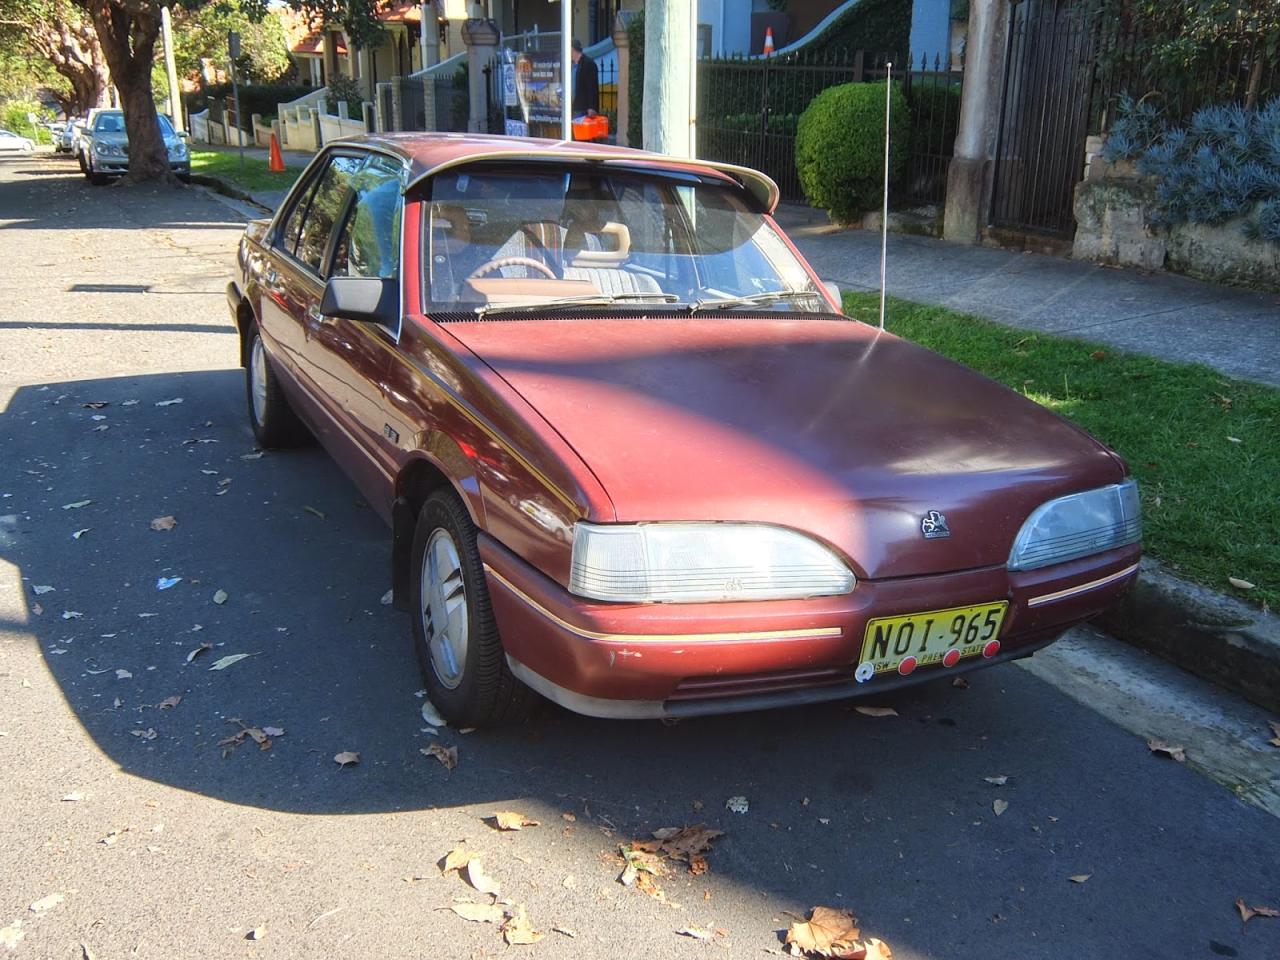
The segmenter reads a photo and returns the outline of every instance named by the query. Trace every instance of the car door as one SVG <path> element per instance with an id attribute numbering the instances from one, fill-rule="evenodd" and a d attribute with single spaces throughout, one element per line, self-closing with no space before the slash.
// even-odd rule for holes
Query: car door
<path id="1" fill-rule="evenodd" d="M 296 254 L 304 220 L 328 161 L 327 156 L 293 191 L 286 201 L 282 217 L 271 241 L 270 250 L 260 263 L 250 263 L 250 272 L 257 276 L 262 290 L 258 320 L 265 347 L 277 371 L 304 419 L 318 432 L 315 413 L 315 385 L 304 383 L 302 365 L 304 338 L 302 322 L 308 297 L 314 295 L 314 285 Z"/>
<path id="2" fill-rule="evenodd" d="M 304 319 L 306 368 L 318 387 L 332 401 L 329 410 L 354 457 L 350 472 L 372 504 L 389 509 L 395 463 L 382 441 L 386 424 L 383 396 L 385 372 L 399 334 L 399 317 L 393 327 L 321 315 L 318 304 Z M 379 153 L 369 153 L 349 169 L 323 274 L 326 280 L 333 276 L 360 276 L 399 281 L 403 175 L 402 161 Z M 332 200 L 322 184 L 309 218 Z"/>

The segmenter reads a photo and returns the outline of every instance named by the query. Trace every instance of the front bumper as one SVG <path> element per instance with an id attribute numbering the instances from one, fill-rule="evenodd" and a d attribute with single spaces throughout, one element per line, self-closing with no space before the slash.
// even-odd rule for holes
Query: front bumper
<path id="1" fill-rule="evenodd" d="M 1141 547 L 1134 545 L 1052 568 L 1014 574 L 1002 567 L 925 577 L 860 582 L 850 595 L 805 600 L 704 604 L 607 604 L 582 601 L 492 539 L 482 534 L 480 544 L 493 609 L 511 669 L 526 684 L 560 705 L 587 715 L 620 718 L 677 717 L 760 709 L 879 693 L 1030 655 L 1071 627 L 1106 609 L 1123 595 L 1135 576 Z M 906 676 L 878 676 L 863 684 L 854 679 L 868 619 L 985 603 L 1004 599 L 1010 601 L 995 657 L 963 659 L 957 666 L 924 668 Z"/>
<path id="2" fill-rule="evenodd" d="M 129 157 L 103 157 L 96 154 L 93 159 L 93 172 L 108 176 L 120 176 L 128 173 Z M 178 176 L 189 176 L 191 171 L 189 159 L 180 161 L 170 160 L 171 171 Z"/>

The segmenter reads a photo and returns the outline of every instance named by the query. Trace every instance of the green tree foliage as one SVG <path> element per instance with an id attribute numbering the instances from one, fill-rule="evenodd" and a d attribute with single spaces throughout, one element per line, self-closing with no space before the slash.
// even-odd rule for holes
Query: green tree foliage
<path id="1" fill-rule="evenodd" d="M 865 212 L 879 206 L 884 174 L 885 82 L 846 84 L 828 88 L 818 95 L 799 118 L 796 141 L 796 168 L 801 185 L 811 205 L 828 211 L 833 220 L 846 222 L 860 218 Z M 891 177 L 898 178 L 904 170 L 910 125 L 906 101 L 900 85 L 895 81 L 892 93 L 892 141 L 899 147 L 891 153 Z"/>
<path id="2" fill-rule="evenodd" d="M 1242 79 L 1222 76 L 1223 65 L 1239 66 L 1246 74 L 1242 82 L 1244 107 L 1252 110 L 1266 94 L 1262 82 L 1280 61 L 1280 3 L 1275 0 L 1086 0 L 1083 9 L 1101 29 L 1104 37 L 1118 26 L 1138 35 L 1137 46 L 1101 44 L 1100 65 L 1103 70 L 1136 67 L 1143 89 L 1130 89 L 1137 97 L 1153 91 L 1173 100 L 1186 91 L 1187 86 L 1212 82 L 1209 78 Z"/>
<path id="3" fill-rule="evenodd" d="M 285 28 L 280 16 L 273 9 L 255 20 L 238 0 L 227 0 L 190 9 L 179 8 L 174 11 L 175 59 L 179 76 L 205 78 L 202 69 L 204 61 L 210 61 L 225 70 L 227 58 L 227 35 L 232 29 L 241 35 L 241 56 L 236 65 L 238 77 L 246 83 L 277 83 L 288 74 L 292 65 Z"/>
<path id="4" fill-rule="evenodd" d="M 108 81 L 105 61 L 92 22 L 69 0 L 0 0 L 0 96 L 32 95 L 41 90 L 49 92 L 68 114 L 79 114 L 104 102 Z"/>

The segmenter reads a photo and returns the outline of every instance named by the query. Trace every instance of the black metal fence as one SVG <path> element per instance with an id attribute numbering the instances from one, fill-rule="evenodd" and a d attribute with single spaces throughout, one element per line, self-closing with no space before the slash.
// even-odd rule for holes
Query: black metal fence
<path id="1" fill-rule="evenodd" d="M 1116 3 L 1116 16 L 1099 20 L 1093 27 L 1094 73 L 1089 119 L 1090 132 L 1104 132 L 1111 127 L 1120 93 L 1154 97 L 1166 117 L 1174 121 L 1184 120 L 1202 106 L 1229 103 L 1261 105 L 1280 94 L 1280 58 L 1267 55 L 1267 45 L 1276 41 L 1246 19 L 1222 27 L 1211 44 L 1199 49 L 1192 47 L 1174 65 L 1166 57 L 1175 51 L 1166 48 L 1163 55 L 1152 47 L 1158 41 L 1149 23 L 1136 18 L 1124 3 Z"/>
<path id="2" fill-rule="evenodd" d="M 962 71 L 951 69 L 950 56 L 921 54 L 918 59 L 913 57 L 904 76 L 906 98 L 911 112 L 909 143 L 903 146 L 909 151 L 905 178 L 897 193 L 900 200 L 916 204 L 942 204 L 945 199 L 948 167 L 954 152 L 954 145 L 959 126 L 962 82 Z"/>
<path id="3" fill-rule="evenodd" d="M 882 80 L 894 56 L 857 51 L 829 55 L 795 54 L 764 58 L 709 59 L 700 62 L 698 78 L 699 103 L 698 152 L 701 157 L 752 166 L 770 175 L 778 184 L 784 201 L 805 203 L 795 164 L 795 140 L 799 118 L 812 100 L 825 89 L 841 84 Z M 911 138 L 896 148 L 909 151 L 907 174 L 894 192 L 907 203 L 936 203 L 944 200 L 947 170 L 959 121 L 961 73 L 950 69 L 949 57 L 923 54 L 911 58 L 908 69 L 895 68 L 895 76 L 901 78 L 911 111 Z"/>

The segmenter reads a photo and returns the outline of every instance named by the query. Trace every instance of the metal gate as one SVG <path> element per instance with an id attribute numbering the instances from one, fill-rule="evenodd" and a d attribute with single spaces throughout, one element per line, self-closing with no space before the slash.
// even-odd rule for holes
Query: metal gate
<path id="1" fill-rule="evenodd" d="M 1093 67 L 1093 42 L 1091 32 L 1074 0 L 1012 0 L 999 137 L 995 165 L 990 221 L 992 225 L 1070 238 L 1075 226 L 1072 205 L 1074 188 L 1081 177 L 1089 117 Z"/>

